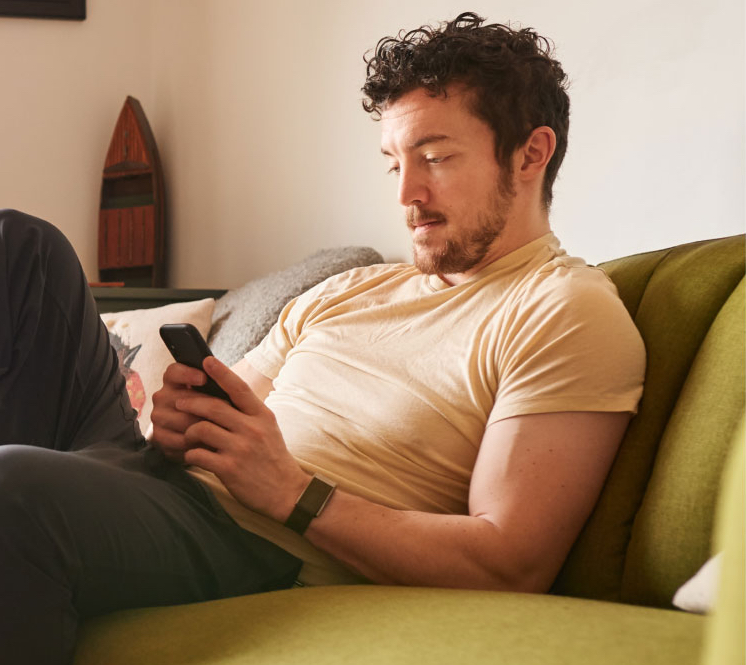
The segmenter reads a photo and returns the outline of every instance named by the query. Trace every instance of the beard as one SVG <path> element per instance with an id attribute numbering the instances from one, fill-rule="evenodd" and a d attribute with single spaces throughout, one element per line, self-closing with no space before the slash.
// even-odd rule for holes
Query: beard
<path id="1" fill-rule="evenodd" d="M 508 212 L 515 194 L 509 180 L 501 179 L 484 208 L 475 212 L 476 224 L 471 228 L 457 228 L 454 236 L 447 239 L 439 246 L 433 241 L 426 238 L 413 241 L 413 263 L 423 274 L 458 274 L 467 272 L 484 260 L 493 244 L 500 236 L 505 228 Z M 412 229 L 421 220 L 449 223 L 447 217 L 440 212 L 414 206 L 410 206 L 406 213 L 408 227 Z"/>

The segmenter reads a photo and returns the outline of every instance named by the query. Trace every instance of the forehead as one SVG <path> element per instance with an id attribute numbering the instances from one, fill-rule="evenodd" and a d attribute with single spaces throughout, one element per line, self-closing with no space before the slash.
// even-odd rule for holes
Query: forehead
<path id="1" fill-rule="evenodd" d="M 418 89 L 408 93 L 387 106 L 381 114 L 381 146 L 384 153 L 415 148 L 420 140 L 429 136 L 445 137 L 460 142 L 492 140 L 492 130 L 486 123 L 471 112 L 468 105 L 468 93 L 459 88 L 450 88 L 445 95 L 432 96 L 429 92 L 423 89 Z"/>

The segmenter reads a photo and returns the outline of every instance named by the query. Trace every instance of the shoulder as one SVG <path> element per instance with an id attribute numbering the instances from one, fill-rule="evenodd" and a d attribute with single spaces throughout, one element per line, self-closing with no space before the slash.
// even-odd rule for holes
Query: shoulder
<path id="1" fill-rule="evenodd" d="M 581 259 L 563 255 L 559 255 L 545 263 L 525 281 L 520 290 L 518 299 L 520 306 L 545 315 L 551 313 L 579 314 L 595 318 L 602 313 L 616 312 L 615 316 L 625 319 L 629 317 L 615 285 L 602 269 L 588 265 Z"/>
<path id="2" fill-rule="evenodd" d="M 584 261 L 562 254 L 551 259 L 531 274 L 516 293 L 506 335 L 512 342 L 534 350 L 542 348 L 554 354 L 561 351 L 568 356 L 579 354 L 584 356 L 603 355 L 612 351 L 644 357 L 644 348 L 641 337 L 614 284 L 602 269 L 587 265 Z"/>
<path id="3" fill-rule="evenodd" d="M 535 271 L 524 282 L 501 334 L 503 343 L 498 361 L 500 384 L 492 421 L 520 414 L 563 411 L 593 411 L 634 412 L 641 393 L 645 367 L 645 350 L 642 338 L 613 284 L 602 270 L 588 266 L 581 260 L 558 256 Z"/>

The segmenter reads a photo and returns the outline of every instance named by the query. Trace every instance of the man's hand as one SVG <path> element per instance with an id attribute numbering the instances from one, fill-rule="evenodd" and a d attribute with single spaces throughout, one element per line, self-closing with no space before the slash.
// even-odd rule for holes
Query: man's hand
<path id="1" fill-rule="evenodd" d="M 228 394 L 236 408 L 224 401 L 189 391 L 176 399 L 175 407 L 190 422 L 183 435 L 186 443 L 184 462 L 203 468 L 215 474 L 239 503 L 283 523 L 291 512 L 298 497 L 304 490 L 311 478 L 299 465 L 287 449 L 273 414 L 239 376 L 215 358 L 209 358 L 204 361 L 204 369 Z"/>
<path id="2" fill-rule="evenodd" d="M 183 461 L 184 452 L 190 447 L 184 435 L 188 427 L 196 423 L 199 419 L 175 408 L 176 400 L 194 395 L 189 386 L 200 386 L 206 382 L 206 376 L 204 372 L 178 363 L 172 363 L 166 370 L 163 377 L 163 387 L 153 395 L 153 408 L 151 416 L 152 440 L 162 451 L 167 458 L 176 461 Z"/>

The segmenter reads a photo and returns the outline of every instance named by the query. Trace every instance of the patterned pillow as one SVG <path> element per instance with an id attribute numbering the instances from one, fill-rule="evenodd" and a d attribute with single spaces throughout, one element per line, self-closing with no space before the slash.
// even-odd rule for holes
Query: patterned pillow
<path id="1" fill-rule="evenodd" d="M 121 369 L 127 383 L 127 389 L 132 405 L 138 412 L 138 421 L 143 435 L 149 429 L 152 407 L 152 396 L 162 385 L 162 376 L 167 366 L 173 362 L 172 356 L 159 336 L 160 325 L 167 323 L 192 323 L 206 339 L 210 329 L 215 302 L 212 298 L 203 300 L 172 304 L 156 308 L 102 314 L 101 317 L 109 332 L 110 340 L 118 355 Z"/>

